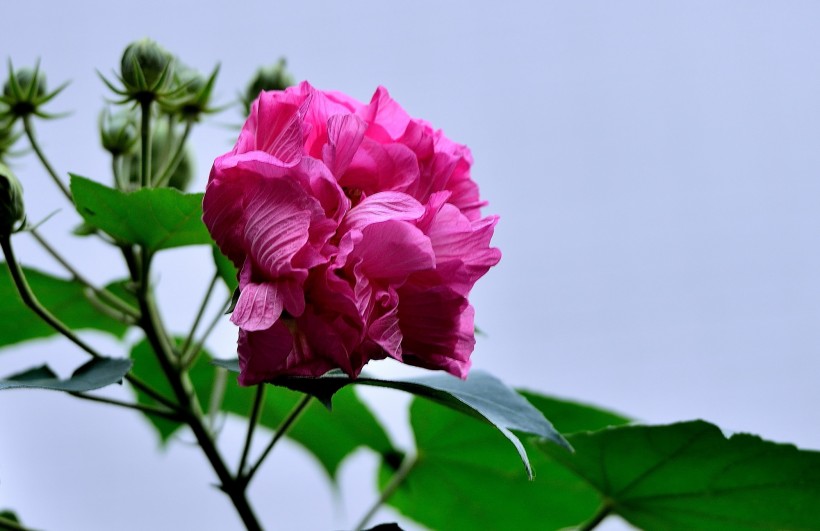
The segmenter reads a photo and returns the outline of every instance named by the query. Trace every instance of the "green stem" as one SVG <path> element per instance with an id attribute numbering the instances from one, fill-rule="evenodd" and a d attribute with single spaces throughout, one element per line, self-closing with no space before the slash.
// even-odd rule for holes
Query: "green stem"
<path id="1" fill-rule="evenodd" d="M 242 470 L 238 471 L 238 476 L 244 485 L 248 485 L 265 459 L 280 439 L 286 434 L 289 429 L 298 418 L 312 399 L 312 395 L 305 395 L 293 410 L 289 414 L 277 430 L 269 444 L 247 474 L 242 475 Z"/>
<path id="2" fill-rule="evenodd" d="M 183 411 L 185 423 L 190 427 L 199 445 L 221 482 L 220 488 L 229 496 L 248 531 L 261 531 L 261 527 L 246 496 L 246 485 L 240 482 L 232 475 L 209 432 L 204 425 L 202 412 L 190 379 L 185 371 L 180 369 L 173 364 L 174 353 L 166 332 L 160 320 L 149 281 L 151 254 L 143 248 L 139 282 L 137 293 L 142 316 L 141 325 L 179 404 Z"/>
<path id="3" fill-rule="evenodd" d="M 128 190 L 123 180 L 122 163 L 123 158 L 122 155 L 117 154 L 112 156 L 111 162 L 112 166 L 112 172 L 114 183 L 117 189 L 123 191 Z"/>
<path id="4" fill-rule="evenodd" d="M 257 385 L 257 389 L 249 420 L 247 433 L 241 459 L 237 471 L 240 476 L 244 473 L 251 446 L 252 438 L 260 416 L 266 388 L 264 383 Z"/>
<path id="5" fill-rule="evenodd" d="M 192 342 L 195 333 L 203 316 L 208 303 L 210 299 L 217 281 L 219 278 L 219 273 L 215 272 L 212 278 L 204 296 L 188 335 L 185 340 L 180 350 L 181 353 L 186 353 Z"/>
<path id="6" fill-rule="evenodd" d="M 185 153 L 185 145 L 192 128 L 193 122 L 189 120 L 186 124 L 182 135 L 176 148 L 174 155 L 160 173 L 160 177 L 156 180 L 155 187 L 162 187 L 167 186 L 168 183 L 184 157 Z"/>
<path id="7" fill-rule="evenodd" d="M 94 358 L 102 358 L 103 356 L 75 335 L 69 328 L 46 309 L 38 300 L 31 289 L 25 277 L 25 273 L 17 260 L 12 248 L 9 236 L 0 237 L 0 245 L 5 256 L 8 267 L 16 287 L 25 305 L 29 307 L 33 312 L 50 326 L 75 344 Z"/>
<path id="8" fill-rule="evenodd" d="M 376 501 L 362 518 L 358 524 L 354 529 L 359 530 L 364 529 L 367 524 L 380 508 L 398 489 L 418 462 L 418 457 L 405 458 L 396 472 L 385 487 Z"/>
<path id="9" fill-rule="evenodd" d="M 587 521 L 578 528 L 578 531 L 590 531 L 597 527 L 606 518 L 611 514 L 613 507 L 608 503 L 604 503 L 598 510 L 591 520 Z"/>
<path id="10" fill-rule="evenodd" d="M 231 299 L 229 298 L 222 310 L 215 315 L 200 339 L 195 344 L 188 348 L 188 352 L 183 352 L 181 366 L 186 368 L 190 368 L 196 360 L 200 353 L 205 342 L 216 326 L 223 317 L 225 312 L 230 305 Z"/>
<path id="11" fill-rule="evenodd" d="M 216 431 L 216 418 L 223 400 L 227 382 L 228 372 L 225 368 L 215 367 L 215 371 L 208 408 L 207 426 L 212 433 Z"/>
<path id="12" fill-rule="evenodd" d="M 100 299 L 121 312 L 135 319 L 139 318 L 139 311 L 106 289 L 100 289 L 95 286 L 60 255 L 58 251 L 49 244 L 39 233 L 35 228 L 28 231 L 47 252 L 71 274 L 73 278 L 88 288 Z"/>
<path id="13" fill-rule="evenodd" d="M 69 190 L 60 178 L 45 156 L 37 141 L 34 129 L 31 123 L 30 115 L 25 115 L 23 118 L 24 129 L 31 146 L 42 164 L 51 177 L 69 201 L 73 202 L 71 194 Z"/>
<path id="14" fill-rule="evenodd" d="M 140 102 L 141 108 L 141 187 L 146 188 L 151 187 L 151 119 L 151 106 L 152 102 L 149 100 L 144 100 Z"/>
<path id="15" fill-rule="evenodd" d="M 63 323 L 41 305 L 32 291 L 26 279 L 25 274 L 17 260 L 10 242 L 10 237 L 0 238 L 0 243 L 13 280 L 24 303 L 46 323 L 94 358 L 101 358 L 102 356 L 77 336 Z M 160 403 L 172 409 L 176 410 L 178 406 L 164 397 L 159 393 L 136 377 L 128 374 L 124 378 L 135 387 Z"/>
<path id="16" fill-rule="evenodd" d="M 129 403 L 113 399 L 81 393 L 73 393 L 72 391 L 71 395 L 81 399 L 108 404 L 139 411 L 146 414 L 159 417 L 178 422 L 182 420 L 180 414 L 169 410 L 143 404 Z"/>

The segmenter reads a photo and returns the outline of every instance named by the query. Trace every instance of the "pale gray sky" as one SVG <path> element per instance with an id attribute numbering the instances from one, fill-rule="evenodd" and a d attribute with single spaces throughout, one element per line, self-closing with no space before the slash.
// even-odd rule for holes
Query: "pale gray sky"
<path id="1" fill-rule="evenodd" d="M 224 102 L 233 98 L 257 66 L 287 56 L 295 77 L 366 100 L 382 83 L 411 115 L 425 118 L 474 151 L 474 176 L 490 204 L 485 213 L 501 215 L 494 242 L 505 257 L 473 291 L 478 323 L 488 336 L 479 340 L 473 361 L 511 384 L 606 406 L 649 422 L 705 418 L 729 430 L 755 432 L 772 439 L 820 449 L 820 357 L 820 34 L 816 31 L 820 5 L 815 2 L 432 2 L 236 2 L 229 9 L 192 1 L 86 2 L 14 2 L 4 6 L 0 53 L 25 66 L 39 57 L 52 85 L 72 78 L 73 83 L 49 108 L 75 111 L 70 117 L 38 127 L 57 168 L 99 178 L 108 175 L 108 161 L 96 142 L 96 118 L 106 92 L 93 70 L 111 72 L 129 41 L 149 35 L 199 70 L 223 64 L 216 92 Z M 0 393 L 0 507 L 15 507 L 27 523 L 47 529 L 230 529 L 238 524 L 226 498 L 208 485 L 213 474 L 185 435 L 165 453 L 157 453 L 155 436 L 138 416 L 45 392 Z M 343 468 L 344 509 L 339 509 L 312 460 L 294 446 L 285 446 L 269 463 L 251 491 L 261 517 L 273 529 L 326 529 L 350 526 L 371 502 L 375 458 L 360 453 Z M 96 254 L 96 245 L 62 238 L 76 221 L 32 157 L 18 163 L 32 220 L 64 208 L 43 230 L 88 273 L 115 277 L 116 256 Z M 167 253 L 162 274 L 162 297 L 176 327 L 186 327 L 210 272 L 205 249 Z M 83 358 L 71 345 L 55 339 L 0 353 L 3 374 L 47 360 L 67 371 Z M 194 133 L 201 189 L 212 159 L 230 147 L 234 132 L 218 125 L 241 121 L 230 111 Z M 400 396 L 384 394 L 389 403 L 381 408 L 400 442 L 408 444 Z M 51 271 L 59 270 L 20 236 L 21 259 Z M 231 353 L 236 332 L 226 324 L 210 344 L 222 354 Z M 242 425 L 230 421 L 224 431 L 224 448 L 239 453 Z M 120 354 L 113 342 L 91 336 L 113 354 Z"/>

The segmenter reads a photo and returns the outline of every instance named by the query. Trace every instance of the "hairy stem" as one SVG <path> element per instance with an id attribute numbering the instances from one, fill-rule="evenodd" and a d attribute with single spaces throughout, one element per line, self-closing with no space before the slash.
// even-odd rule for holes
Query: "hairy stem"
<path id="1" fill-rule="evenodd" d="M 417 457 L 405 458 L 396 472 L 385 487 L 376 501 L 362 518 L 354 529 L 359 530 L 363 530 L 368 523 L 385 502 L 386 503 L 406 479 L 409 474 L 415 466 L 417 462 Z"/>
<path id="2" fill-rule="evenodd" d="M 73 202 L 72 196 L 68 188 L 61 180 L 59 176 L 47 159 L 37 140 L 31 120 L 30 115 L 25 115 L 23 119 L 24 130 L 32 148 L 42 164 L 55 183 L 70 202 Z"/>

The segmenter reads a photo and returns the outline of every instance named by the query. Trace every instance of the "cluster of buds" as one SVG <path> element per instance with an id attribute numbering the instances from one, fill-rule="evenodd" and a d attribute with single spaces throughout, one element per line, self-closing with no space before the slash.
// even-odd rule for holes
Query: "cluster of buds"
<path id="1" fill-rule="evenodd" d="M 15 71 L 10 61 L 8 67 L 8 78 L 3 87 L 3 91 L 0 101 L 4 106 L 0 114 L 0 120 L 7 123 L 33 115 L 43 118 L 53 118 L 58 116 L 46 113 L 42 110 L 42 106 L 54 98 L 68 85 L 67 81 L 52 92 L 47 91 L 45 75 L 39 70 L 39 62 L 34 69 L 24 68 Z"/>

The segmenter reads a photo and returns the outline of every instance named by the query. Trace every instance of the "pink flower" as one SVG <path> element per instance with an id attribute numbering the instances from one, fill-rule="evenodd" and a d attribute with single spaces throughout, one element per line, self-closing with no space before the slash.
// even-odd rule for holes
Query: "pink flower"
<path id="1" fill-rule="evenodd" d="M 467 299 L 473 284 L 500 260 L 500 251 L 489 246 L 497 216 L 481 218 L 478 188 L 469 175 L 472 158 L 467 147 L 454 143 L 424 121 L 411 118 L 380 86 L 367 106 L 340 93 L 318 91 L 305 82 L 288 90 L 262 93 L 254 103 L 234 149 L 214 161 L 203 204 L 205 222 L 217 244 L 239 269 L 240 296 L 231 318 L 239 328 L 240 383 L 250 385 L 284 375 L 319 376 L 337 367 L 355 378 L 368 361 L 390 356 L 406 363 L 466 377 L 474 344 L 473 310 Z"/>

